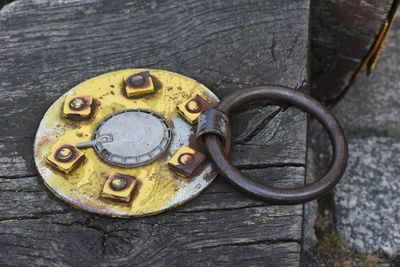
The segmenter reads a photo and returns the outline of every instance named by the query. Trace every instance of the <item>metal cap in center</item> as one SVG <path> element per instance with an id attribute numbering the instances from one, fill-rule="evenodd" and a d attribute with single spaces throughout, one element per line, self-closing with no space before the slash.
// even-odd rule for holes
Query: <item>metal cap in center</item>
<path id="1" fill-rule="evenodd" d="M 105 161 L 110 164 L 122 167 L 135 167 L 147 164 L 158 158 L 169 146 L 171 139 L 171 130 L 166 120 L 159 115 L 148 111 L 136 109 L 138 110 L 127 110 L 113 115 L 104 120 L 98 127 L 94 134 L 94 140 L 91 142 L 97 154 Z"/>

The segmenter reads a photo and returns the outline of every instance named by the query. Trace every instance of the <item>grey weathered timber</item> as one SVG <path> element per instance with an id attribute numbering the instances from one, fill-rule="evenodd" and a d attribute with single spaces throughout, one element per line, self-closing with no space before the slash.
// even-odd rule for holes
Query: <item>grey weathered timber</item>
<path id="1" fill-rule="evenodd" d="M 311 38 L 313 59 L 311 80 L 313 81 L 310 90 L 311 95 L 324 102 L 330 104 L 335 104 L 353 83 L 356 77 L 355 75 L 375 43 L 385 21 L 394 11 L 395 3 L 399 0 L 323 0 L 325 1 L 313 0 L 311 7 Z"/>
<path id="2" fill-rule="evenodd" d="M 144 67 L 170 70 L 192 77 L 203 83 L 221 97 L 239 88 L 264 84 L 277 84 L 307 90 L 309 1 L 235 0 L 230 1 L 196 0 L 147 1 L 63 0 L 18 0 L 2 8 L 0 15 L 0 121 L 2 126 L 0 137 L 0 266 L 27 266 L 40 265 L 63 266 L 200 266 L 208 265 L 251 266 L 298 266 L 300 261 L 303 211 L 302 205 L 288 206 L 274 206 L 249 198 L 233 188 L 220 177 L 199 197 L 178 209 L 156 216 L 138 219 L 115 219 L 96 216 L 75 210 L 54 197 L 44 186 L 34 167 L 32 148 L 34 136 L 40 120 L 47 108 L 68 89 L 89 78 L 107 72 L 127 68 Z M 286 187 L 302 186 L 305 176 L 307 116 L 295 109 L 285 106 L 267 106 L 265 102 L 246 106 L 234 116 L 234 147 L 231 157 L 235 164 L 254 177 L 271 185 Z"/>

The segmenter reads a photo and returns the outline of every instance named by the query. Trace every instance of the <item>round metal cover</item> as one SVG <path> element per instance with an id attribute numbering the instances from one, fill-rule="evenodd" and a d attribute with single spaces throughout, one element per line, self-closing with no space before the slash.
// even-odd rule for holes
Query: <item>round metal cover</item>
<path id="1" fill-rule="evenodd" d="M 102 122 L 95 132 L 94 137 L 97 142 L 94 146 L 95 150 L 100 158 L 112 165 L 123 167 L 135 167 L 147 164 L 157 159 L 169 146 L 171 139 L 171 129 L 165 119 L 161 116 L 145 110 L 126 110 L 110 116 Z"/>
<path id="2" fill-rule="evenodd" d="M 168 71 L 145 69 L 131 69 L 108 73 L 85 81 L 71 89 L 54 102 L 45 114 L 39 126 L 34 143 L 34 157 L 38 171 L 46 186 L 58 197 L 67 203 L 79 209 L 102 215 L 117 217 L 139 217 L 159 213 L 176 207 L 194 198 L 212 182 L 216 174 L 208 161 L 200 171 L 190 178 L 181 178 L 167 166 L 168 162 L 182 146 L 190 147 L 200 152 L 204 152 L 200 145 L 195 142 L 196 126 L 187 122 L 178 114 L 177 107 L 194 95 L 199 95 L 212 105 L 216 105 L 219 101 L 217 97 L 203 85 L 193 79 Z M 48 163 L 48 156 L 61 145 L 71 145 L 76 148 L 81 143 L 92 144 L 85 148 L 79 147 L 72 158 L 82 153 L 84 159 L 76 169 L 66 174 Z M 155 91 L 141 96 L 128 97 L 126 93 L 125 80 L 139 72 L 149 72 L 154 84 Z M 127 185 L 134 187 L 131 199 L 127 202 L 104 198 L 102 194 L 106 195 L 107 183 L 117 173 L 116 179 L 123 178 Z M 80 119 L 63 117 L 63 109 L 70 108 L 64 105 L 67 99 L 73 99 L 79 96 L 85 101 L 85 106 L 79 110 L 84 117 Z M 97 142 L 96 139 L 110 133 L 118 143 Z M 134 162 L 129 157 L 143 154 L 149 156 Z M 150 126 L 141 128 L 140 120 L 145 120 Z M 107 158 L 101 153 L 102 149 L 114 156 Z M 90 103 L 92 108 L 91 113 L 83 113 Z M 142 148 L 132 151 L 129 147 Z M 134 183 L 128 177 L 136 177 Z M 131 167 L 137 164 L 144 164 L 136 167 Z M 124 131 L 130 134 L 123 135 Z"/>

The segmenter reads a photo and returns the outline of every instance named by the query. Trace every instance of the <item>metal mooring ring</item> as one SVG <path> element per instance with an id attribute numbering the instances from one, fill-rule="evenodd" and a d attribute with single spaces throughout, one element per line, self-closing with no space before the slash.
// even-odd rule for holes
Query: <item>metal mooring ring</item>
<path id="1" fill-rule="evenodd" d="M 348 149 L 346 140 L 342 129 L 338 121 L 330 111 L 317 101 L 309 96 L 296 90 L 279 86 L 260 86 L 239 90 L 225 98 L 219 104 L 216 109 L 223 112 L 227 117 L 239 106 L 252 101 L 269 100 L 275 100 L 288 103 L 314 116 L 323 126 L 327 131 L 333 147 L 333 157 L 330 168 L 325 175 L 313 183 L 299 188 L 275 188 L 255 181 L 244 175 L 234 166 L 229 161 L 225 155 L 221 138 L 213 133 L 203 133 L 204 142 L 209 159 L 210 158 L 218 172 L 239 188 L 253 196 L 273 204 L 298 204 L 313 200 L 323 195 L 335 186 L 339 181 L 343 175 L 347 165 L 348 155 Z"/>

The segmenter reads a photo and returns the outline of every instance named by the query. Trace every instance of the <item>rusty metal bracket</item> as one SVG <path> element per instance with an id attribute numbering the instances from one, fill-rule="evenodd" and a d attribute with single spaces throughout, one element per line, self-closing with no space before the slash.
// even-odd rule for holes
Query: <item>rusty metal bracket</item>
<path id="1" fill-rule="evenodd" d="M 37 132 L 34 145 L 35 161 L 39 173 L 45 185 L 58 197 L 67 203 L 79 209 L 97 214 L 114 217 L 139 217 L 160 213 L 181 205 L 195 197 L 211 183 L 217 174 L 207 159 L 200 143 L 195 141 L 197 116 L 206 109 L 216 106 L 219 100 L 207 87 L 188 77 L 168 71 L 149 69 L 128 69 L 104 74 L 85 81 L 72 88 L 52 104 L 42 119 Z"/>
<path id="2" fill-rule="evenodd" d="M 221 111 L 217 109 L 210 109 L 203 112 L 202 113 L 199 118 L 197 131 L 196 138 L 198 139 L 207 134 L 212 134 L 216 135 L 220 137 L 223 144 L 226 144 L 229 134 L 230 130 L 228 129 L 229 125 L 229 118 Z"/>
<path id="3" fill-rule="evenodd" d="M 166 71 L 146 69 L 133 69 L 108 73 L 86 81 L 73 88 L 54 102 L 42 119 L 35 140 L 35 163 L 46 186 L 57 196 L 74 207 L 101 215 L 116 217 L 139 217 L 159 213 L 183 204 L 196 196 L 218 175 L 211 165 L 212 161 L 216 170 L 238 187 L 254 196 L 275 204 L 295 204 L 313 200 L 330 190 L 341 178 L 347 163 L 347 144 L 340 126 L 334 116 L 316 100 L 296 90 L 277 86 L 263 86 L 236 91 L 218 104 L 218 98 L 203 85 L 187 77 Z M 227 159 L 232 142 L 229 116 L 235 108 L 245 103 L 262 99 L 286 102 L 302 109 L 316 117 L 327 130 L 333 145 L 333 160 L 331 168 L 326 175 L 316 182 L 301 188 L 283 189 L 270 187 L 253 181 L 242 174 Z M 125 91 L 128 84 L 132 89 L 150 86 L 155 91 L 129 96 Z"/>
<path id="4" fill-rule="evenodd" d="M 207 153 L 218 172 L 236 186 L 246 192 L 253 196 L 273 204 L 298 204 L 313 200 L 323 195 L 335 186 L 339 181 L 343 175 L 347 165 L 348 155 L 348 149 L 346 140 L 342 129 L 338 121 L 330 111 L 314 99 L 303 93 L 293 89 L 277 86 L 261 86 L 239 90 L 225 98 L 217 107 L 218 111 L 209 111 L 209 114 L 215 115 L 204 115 L 205 120 L 204 125 L 210 126 L 204 128 L 208 130 L 200 130 L 200 136 L 204 136 L 204 141 Z M 309 113 L 315 117 L 323 126 L 327 131 L 332 143 L 333 149 L 333 159 L 329 170 L 322 178 L 311 184 L 298 188 L 275 188 L 257 182 L 244 175 L 235 167 L 230 162 L 227 158 L 223 150 L 223 143 L 219 137 L 224 130 L 220 130 L 221 119 L 214 114 L 226 114 L 227 117 L 238 107 L 246 103 L 261 100 L 275 100 L 288 103 Z M 229 129 L 229 125 L 225 125 L 223 129 Z"/>

